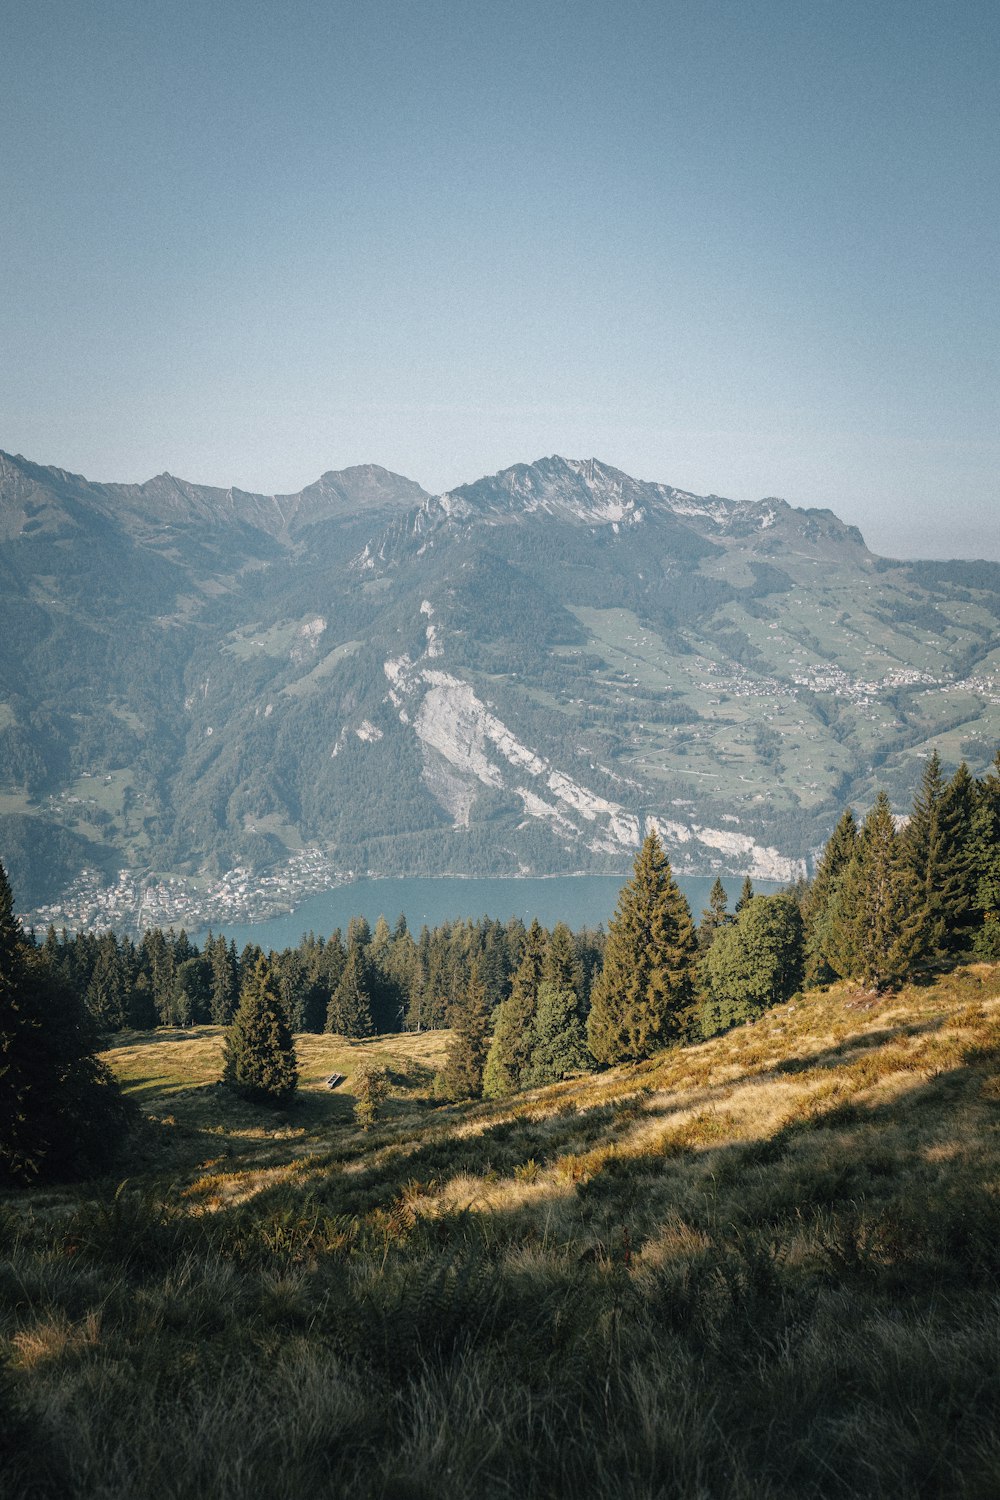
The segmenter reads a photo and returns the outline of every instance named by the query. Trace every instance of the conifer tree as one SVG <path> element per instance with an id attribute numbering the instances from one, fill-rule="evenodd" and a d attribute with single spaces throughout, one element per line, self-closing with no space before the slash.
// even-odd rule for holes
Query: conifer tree
<path id="1" fill-rule="evenodd" d="M 886 793 L 880 791 L 862 829 L 857 852 L 846 872 L 841 891 L 841 919 L 846 927 L 851 959 L 850 975 L 877 993 L 897 987 L 909 976 L 921 948 L 924 911 L 919 886 L 908 864 Z"/>
<path id="2" fill-rule="evenodd" d="M 740 894 L 735 905 L 735 913 L 737 917 L 754 897 L 754 888 L 750 877 L 746 876 L 743 882 Z"/>
<path id="3" fill-rule="evenodd" d="M 294 1042 L 267 959 L 261 956 L 243 982 L 239 1003 L 225 1040 L 223 1079 L 243 1097 L 255 1102 L 284 1106 L 291 1100 L 298 1082 L 298 1075 Z"/>
<path id="4" fill-rule="evenodd" d="M 484 1069 L 489 1045 L 490 1012 L 484 987 L 479 976 L 478 966 L 474 962 L 465 993 L 448 1014 L 453 1034 L 439 1084 L 440 1092 L 452 1099 L 474 1098 L 482 1094 Z"/>
<path id="5" fill-rule="evenodd" d="M 535 918 L 528 932 L 522 956 L 514 976 L 510 994 L 499 1006 L 483 1077 L 483 1094 L 490 1098 L 505 1097 L 522 1087 L 530 1055 L 531 1029 L 546 957 L 546 934 Z"/>
<path id="6" fill-rule="evenodd" d="M 633 877 L 621 890 L 616 911 L 609 927 L 602 971 L 594 986 L 588 1023 L 588 1045 L 598 1062 L 611 1063 L 642 1058 L 670 1042 L 694 1035 L 695 966 L 697 942 L 689 907 L 673 878 L 669 861 L 655 833 L 649 834 L 636 858 Z"/>
<path id="7" fill-rule="evenodd" d="M 14 910 L 12 893 L 4 868 L 0 863 L 0 1184 L 7 1186 L 70 1178 L 103 1165 L 117 1146 L 135 1115 L 108 1068 L 94 1055 L 97 1039 L 92 1020 L 78 996 L 53 971 L 42 954 L 26 941 Z"/>
<path id="8" fill-rule="evenodd" d="M 734 924 L 722 930 L 700 963 L 707 995 L 701 1014 L 703 1032 L 706 1036 L 760 1016 L 768 1008 L 786 1001 L 797 989 L 802 979 L 804 953 L 802 917 L 797 901 L 790 893 L 754 897 L 743 909 Z"/>
<path id="9" fill-rule="evenodd" d="M 347 1037 L 357 1038 L 372 1035 L 373 1025 L 369 971 L 364 949 L 358 944 L 351 944 L 344 969 L 336 988 L 331 997 L 327 1013 L 326 1030 Z"/>
<path id="10" fill-rule="evenodd" d="M 963 948 L 969 927 L 966 833 L 962 822 L 968 814 L 967 791 L 971 779 L 964 765 L 952 783 L 945 783 L 939 756 L 935 748 L 927 762 L 902 841 L 906 861 L 917 882 L 923 907 L 922 955 L 933 962 Z"/>
<path id="11" fill-rule="evenodd" d="M 720 930 L 731 923 L 733 919 L 728 911 L 728 897 L 721 879 L 716 877 L 709 894 L 709 905 L 702 912 L 697 934 L 699 948 L 703 951 L 709 948 Z"/>
<path id="12" fill-rule="evenodd" d="M 226 945 L 225 938 L 221 934 L 207 945 L 211 973 L 210 984 L 210 1012 L 212 1022 L 217 1025 L 228 1025 L 231 1021 L 238 1003 L 239 991 L 237 972 L 237 962 L 234 947 Z"/>
<path id="13" fill-rule="evenodd" d="M 998 750 L 991 771 L 979 785 L 977 799 L 972 821 L 970 841 L 970 857 L 975 907 L 981 918 L 981 925 L 975 935 L 974 947 L 978 956 L 991 960 L 1000 960 L 1000 750 Z"/>
<path id="14" fill-rule="evenodd" d="M 523 1084 L 528 1087 L 537 1087 L 556 1082 L 587 1068 L 590 1062 L 583 1025 L 579 1015 L 577 994 L 574 989 L 544 978 L 538 989 L 536 1010 L 531 1025 L 528 1062 L 523 1077 Z"/>
<path id="15" fill-rule="evenodd" d="M 172 947 L 161 929 L 150 929 L 144 934 L 140 951 L 142 962 L 149 972 L 152 995 L 160 1025 L 170 1025 L 174 978 L 174 961 Z"/>
<path id="16" fill-rule="evenodd" d="M 851 960 L 847 935 L 840 908 L 839 892 L 846 872 L 857 852 L 858 830 L 853 812 L 849 807 L 842 815 L 826 845 L 803 905 L 806 934 L 805 978 L 808 985 L 828 983 L 851 972 Z"/>
<path id="17" fill-rule="evenodd" d="M 582 968 L 570 929 L 563 921 L 555 924 L 548 939 L 543 960 L 541 978 L 542 982 L 572 991 L 578 1002 L 582 984 Z"/>
<path id="18" fill-rule="evenodd" d="M 127 970 L 114 933 L 104 933 L 99 940 L 97 958 L 86 993 L 86 1004 L 98 1027 L 106 1031 L 122 1030 L 127 1022 L 130 996 Z"/>
<path id="19" fill-rule="evenodd" d="M 973 843 L 975 816 L 978 804 L 978 787 L 964 760 L 946 787 L 942 805 L 942 821 L 946 831 L 948 858 L 946 882 L 946 916 L 945 949 L 947 954 L 956 955 L 970 951 L 979 923 L 975 897 L 977 884 L 974 864 Z"/>

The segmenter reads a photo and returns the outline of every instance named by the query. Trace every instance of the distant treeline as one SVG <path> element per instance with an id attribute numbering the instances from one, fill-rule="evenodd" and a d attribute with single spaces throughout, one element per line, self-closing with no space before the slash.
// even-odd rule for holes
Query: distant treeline
<path id="1" fill-rule="evenodd" d="M 266 952 L 250 943 L 238 953 L 234 944 L 210 933 L 201 950 L 181 931 L 148 929 L 139 944 L 110 932 L 69 934 L 49 928 L 40 950 L 58 976 L 82 998 L 96 1022 L 107 1031 L 231 1023 L 243 984 L 263 955 L 293 1031 L 332 1032 L 351 1037 L 447 1026 L 452 1008 L 463 1000 L 475 965 L 491 1011 L 507 996 L 527 945 L 543 949 L 554 943 L 571 951 L 574 979 L 581 1005 L 586 1008 L 594 975 L 601 968 L 604 932 L 586 928 L 574 934 L 561 922 L 550 934 L 535 921 L 528 928 L 521 920 L 462 920 L 422 929 L 415 938 L 402 914 L 391 928 L 383 915 L 372 929 L 365 918 L 356 918 L 327 937 L 306 933 L 297 946 Z"/>
<path id="2" fill-rule="evenodd" d="M 14 912 L 13 893 L 0 865 L 0 1180 L 26 1183 L 91 1168 L 105 1158 L 134 1113 L 95 1053 L 101 1037 L 121 1030 L 212 1023 L 227 1027 L 227 1080 L 249 1057 L 263 1077 L 281 1074 L 275 1102 L 288 1103 L 297 1081 L 292 1033 L 325 1031 L 351 1037 L 448 1025 L 454 1036 L 436 1089 L 440 1098 L 502 1097 L 601 1065 L 636 1061 L 667 1045 L 694 1043 L 758 1016 L 806 988 L 844 978 L 877 995 L 972 956 L 1000 961 L 1000 753 L 989 776 L 977 782 L 963 765 L 946 781 L 936 753 L 929 759 L 909 818 L 901 830 L 882 792 L 860 827 L 846 810 L 825 849 L 814 878 L 773 896 L 756 896 L 748 879 L 732 914 L 719 880 L 697 927 L 655 833 L 646 838 L 607 932 L 485 919 L 444 924 L 412 936 L 402 916 L 394 926 L 357 919 L 327 938 L 307 933 L 297 947 L 268 953 L 211 936 L 201 951 L 181 932 L 149 930 L 138 945 L 109 933 L 25 935 Z"/>
<path id="3" fill-rule="evenodd" d="M 980 782 L 962 765 L 948 781 L 935 751 L 928 761 L 906 825 L 899 829 L 886 796 L 880 793 L 862 825 L 846 810 L 824 850 L 814 878 L 773 896 L 756 896 L 748 879 L 732 914 L 719 880 L 697 927 L 655 835 L 646 840 L 608 930 L 571 931 L 560 922 L 549 933 L 538 922 L 458 921 L 411 933 L 402 915 L 392 928 L 382 916 L 373 930 L 361 917 L 325 938 L 309 932 L 296 947 L 266 953 L 250 944 L 240 953 L 222 936 L 210 936 L 201 951 L 181 932 L 149 930 L 138 945 L 113 935 L 46 933 L 39 952 L 58 979 L 81 999 L 103 1031 L 231 1022 L 248 978 L 265 972 L 292 1032 L 330 1032 L 352 1037 L 450 1025 L 456 1038 L 440 1089 L 443 1096 L 502 1095 L 601 1063 L 634 1061 L 669 1043 L 692 1043 L 751 1019 L 805 987 L 847 979 L 876 994 L 972 955 L 1000 960 L 1000 764 Z"/>

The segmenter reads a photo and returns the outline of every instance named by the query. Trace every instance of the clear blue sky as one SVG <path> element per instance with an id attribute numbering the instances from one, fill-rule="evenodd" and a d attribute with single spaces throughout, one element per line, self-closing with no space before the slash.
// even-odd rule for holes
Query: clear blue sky
<path id="1" fill-rule="evenodd" d="M 769 494 L 836 509 L 883 552 L 1000 556 L 998 239 L 1000 10 L 997 0 L 635 0 L 431 0 L 222 3 L 218 0 L 34 0 L 5 9 L 0 96 L 0 446 L 105 479 L 142 479 L 165 468 L 192 479 L 268 491 L 295 490 L 327 468 L 378 461 L 437 490 L 546 453 L 601 457 L 638 476 L 753 500 Z"/>

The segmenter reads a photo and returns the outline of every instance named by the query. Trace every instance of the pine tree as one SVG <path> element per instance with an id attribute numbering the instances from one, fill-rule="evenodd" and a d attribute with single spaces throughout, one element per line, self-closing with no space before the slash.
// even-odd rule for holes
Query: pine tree
<path id="1" fill-rule="evenodd" d="M 539 986 L 536 1011 L 531 1025 L 528 1061 L 523 1078 L 524 1086 L 536 1087 L 559 1081 L 588 1067 L 590 1059 L 578 1008 L 578 998 L 574 989 L 545 978 Z"/>
<path id="2" fill-rule="evenodd" d="M 214 941 L 210 941 L 207 947 L 211 972 L 210 987 L 210 1011 L 213 1024 L 224 1026 L 230 1024 L 238 1003 L 239 991 L 237 972 L 237 962 L 234 948 L 226 944 L 224 937 L 220 934 Z"/>
<path id="3" fill-rule="evenodd" d="M 483 1094 L 489 1098 L 505 1097 L 522 1087 L 529 1060 L 531 1029 L 546 958 L 546 934 L 535 918 L 528 932 L 523 953 L 512 983 L 510 995 L 499 1005 L 483 1078 Z"/>
<path id="4" fill-rule="evenodd" d="M 106 933 L 100 937 L 97 958 L 86 993 L 86 1004 L 98 1027 L 106 1031 L 122 1030 L 127 1022 L 130 996 L 127 971 L 114 934 Z"/>
<path id="5" fill-rule="evenodd" d="M 841 919 L 844 924 L 851 957 L 850 975 L 877 993 L 897 987 L 910 975 L 922 947 L 924 911 L 920 888 L 909 866 L 886 793 L 880 791 L 861 831 L 857 852 L 845 874 L 841 891 Z"/>
<path id="6" fill-rule="evenodd" d="M 944 902 L 946 918 L 945 951 L 952 956 L 967 953 L 971 948 L 979 923 L 975 905 L 976 881 L 973 852 L 973 829 L 978 800 L 978 785 L 963 760 L 945 789 L 941 812 L 946 841 L 945 895 Z"/>
<path id="7" fill-rule="evenodd" d="M 655 833 L 648 835 L 636 859 L 633 877 L 621 890 L 616 911 L 609 927 L 602 971 L 594 986 L 588 1023 L 588 1044 L 594 1057 L 603 1064 L 642 1059 L 669 1042 L 693 1036 L 696 1026 L 694 1011 L 697 942 L 688 904 L 674 881 L 668 859 Z"/>
<path id="8" fill-rule="evenodd" d="M 140 949 L 141 962 L 149 975 L 151 991 L 160 1025 L 170 1025 L 174 978 L 174 962 L 172 946 L 162 931 L 157 928 L 148 930 L 144 935 Z"/>
<path id="9" fill-rule="evenodd" d="M 326 1021 L 326 1031 L 347 1037 L 358 1038 L 372 1035 L 373 1027 L 369 971 L 364 949 L 358 944 L 351 944 L 342 975 L 329 1003 Z"/>
<path id="10" fill-rule="evenodd" d="M 466 991 L 449 1015 L 453 1033 L 446 1060 L 439 1082 L 439 1091 L 447 1098 L 458 1099 L 478 1097 L 482 1093 L 484 1069 L 489 1045 L 490 1012 L 484 987 L 479 977 L 478 964 L 473 964 Z"/>
<path id="11" fill-rule="evenodd" d="M 1000 960 L 1000 751 L 998 751 L 991 771 L 979 785 L 975 809 L 973 814 L 969 844 L 975 908 L 981 915 L 981 925 L 975 935 L 974 946 L 977 955 L 985 959 Z"/>
<path id="12" fill-rule="evenodd" d="M 549 937 L 543 961 L 541 981 L 557 987 L 572 991 L 578 1002 L 583 980 L 582 968 L 570 928 L 562 921 L 555 924 Z"/>
<path id="13" fill-rule="evenodd" d="M 802 979 L 804 954 L 803 925 L 798 904 L 793 895 L 783 893 L 768 897 L 756 895 L 743 909 L 735 923 L 722 931 L 702 959 L 701 968 L 707 996 L 701 1012 L 703 1034 L 708 1035 L 759 1017 L 766 1009 L 785 1001 L 796 991 Z"/>
<path id="14" fill-rule="evenodd" d="M 922 951 L 927 960 L 936 961 L 964 947 L 969 928 L 966 836 L 963 823 L 969 812 L 967 801 L 971 778 L 963 764 L 952 783 L 945 782 L 936 748 L 927 762 L 902 841 L 906 861 L 917 882 L 924 911 L 922 929 Z"/>
<path id="15" fill-rule="evenodd" d="M 697 934 L 699 947 L 703 952 L 710 947 L 720 931 L 731 923 L 733 919 L 728 912 L 728 897 L 721 879 L 717 877 L 710 890 L 708 907 L 702 911 L 701 918 Z"/>
<path id="16" fill-rule="evenodd" d="M 839 893 L 846 872 L 857 852 L 858 831 L 853 812 L 849 807 L 842 815 L 826 845 L 803 905 L 803 915 L 806 926 L 806 983 L 812 986 L 829 982 L 850 972 L 852 963 L 840 907 Z"/>
<path id="17" fill-rule="evenodd" d="M 110 1070 L 95 1056 L 97 1038 L 93 1022 L 79 998 L 50 967 L 43 954 L 26 941 L 15 913 L 11 888 L 0 863 L 0 1185 L 19 1185 L 70 1178 L 103 1166 L 116 1149 L 135 1115 L 132 1106 L 124 1099 Z"/>
<path id="18" fill-rule="evenodd" d="M 294 1043 L 267 959 L 262 956 L 244 981 L 237 1010 L 226 1035 L 224 1055 L 223 1081 L 229 1084 L 243 1097 L 255 1102 L 283 1106 L 290 1102 L 297 1086 L 298 1076 Z"/>
<path id="19" fill-rule="evenodd" d="M 754 897 L 754 888 L 750 877 L 746 875 L 742 885 L 740 895 L 737 900 L 735 907 L 735 914 L 738 916 Z"/>

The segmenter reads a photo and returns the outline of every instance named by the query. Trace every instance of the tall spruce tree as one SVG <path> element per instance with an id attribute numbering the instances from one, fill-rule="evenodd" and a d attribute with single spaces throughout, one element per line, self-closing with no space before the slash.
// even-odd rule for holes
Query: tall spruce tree
<path id="1" fill-rule="evenodd" d="M 858 830 L 853 812 L 849 807 L 842 815 L 826 845 L 803 904 L 803 915 L 806 927 L 805 980 L 811 986 L 830 982 L 849 973 L 852 965 L 847 934 L 840 908 L 839 894 L 844 877 L 857 852 Z"/>
<path id="2" fill-rule="evenodd" d="M 999 749 L 990 772 L 979 784 L 969 843 L 974 905 L 980 916 L 980 925 L 974 937 L 975 952 L 983 959 L 1000 960 L 1000 751 Z"/>
<path id="3" fill-rule="evenodd" d="M 238 1002 L 239 990 L 235 949 L 232 945 L 228 946 L 222 934 L 207 944 L 207 953 L 211 970 L 210 989 L 210 1014 L 214 1024 L 224 1026 L 230 1024 Z"/>
<path id="4" fill-rule="evenodd" d="M 483 1077 L 489 1044 L 490 1010 L 484 986 L 481 981 L 477 964 L 473 963 L 464 993 L 451 1006 L 449 1018 L 453 1034 L 438 1085 L 440 1093 L 451 1099 L 479 1098 L 483 1090 Z"/>
<path id="5" fill-rule="evenodd" d="M 923 957 L 932 963 L 964 948 L 970 928 L 967 839 L 964 823 L 969 813 L 966 792 L 971 779 L 965 766 L 963 776 L 946 784 L 936 748 L 927 761 L 902 840 L 906 862 L 916 879 L 923 908 L 921 947 Z"/>
<path id="6" fill-rule="evenodd" d="M 526 1087 L 537 1087 L 556 1082 L 586 1069 L 590 1061 L 583 1025 L 580 1018 L 576 990 L 544 978 L 539 987 L 536 1008 L 529 1035 L 529 1055 L 522 1081 Z"/>
<path id="7" fill-rule="evenodd" d="M 372 1035 L 373 1029 L 370 974 L 365 947 L 354 941 L 350 947 L 343 972 L 330 1000 L 326 1020 L 326 1031 L 347 1037 L 358 1038 Z"/>
<path id="8" fill-rule="evenodd" d="M 886 793 L 879 792 L 862 828 L 856 854 L 844 876 L 841 892 L 840 918 L 846 929 L 846 945 L 851 955 L 850 975 L 877 993 L 897 987 L 910 975 L 922 949 L 924 913 L 920 888 L 910 868 Z"/>
<path id="9" fill-rule="evenodd" d="M 583 978 L 581 962 L 570 930 L 566 923 L 560 921 L 555 924 L 549 936 L 543 959 L 541 981 L 571 991 L 578 1000 L 582 988 Z"/>
<path id="10" fill-rule="evenodd" d="M 94 1024 L 79 997 L 51 968 L 45 957 L 25 939 L 14 910 L 12 893 L 4 868 L 0 863 L 0 1186 L 20 1185 L 71 1178 L 103 1166 L 116 1150 L 135 1114 L 108 1068 L 95 1055 L 97 1040 Z"/>
<path id="11" fill-rule="evenodd" d="M 535 918 L 528 931 L 521 959 L 513 978 L 510 995 L 498 1007 L 483 1078 L 483 1094 L 490 1098 L 505 1097 L 523 1086 L 530 1055 L 531 1027 L 537 1005 L 538 989 L 543 977 L 546 955 L 546 933 Z"/>
<path id="12" fill-rule="evenodd" d="M 129 975 L 115 935 L 109 932 L 103 934 L 99 940 L 97 957 L 86 993 L 86 1004 L 101 1031 L 115 1031 L 124 1028 L 128 1019 L 130 994 Z"/>
<path id="13" fill-rule="evenodd" d="M 717 877 L 709 891 L 709 905 L 702 912 L 697 934 L 699 948 L 703 951 L 710 947 L 721 930 L 732 922 L 733 918 L 728 911 L 728 897 L 721 879 Z"/>
<path id="14" fill-rule="evenodd" d="M 237 1009 L 225 1038 L 223 1080 L 243 1097 L 255 1102 L 283 1106 L 289 1103 L 297 1086 L 298 1074 L 294 1042 L 268 960 L 261 956 L 244 980 Z"/>
<path id="15" fill-rule="evenodd" d="M 742 884 L 740 894 L 736 902 L 734 910 L 737 917 L 754 897 L 754 888 L 750 877 L 746 876 Z"/>
<path id="16" fill-rule="evenodd" d="M 967 765 L 963 760 L 945 789 L 942 807 L 942 821 L 946 831 L 947 866 L 946 871 L 946 913 L 945 952 L 952 957 L 968 953 L 971 949 L 979 923 L 975 902 L 976 882 L 973 852 L 973 835 L 975 815 L 978 803 L 978 786 Z"/>
<path id="17" fill-rule="evenodd" d="M 701 1012 L 702 1030 L 706 1036 L 756 1018 L 768 1008 L 786 1001 L 797 989 L 802 980 L 804 955 L 803 926 L 799 905 L 792 894 L 782 893 L 771 896 L 754 896 L 743 909 L 735 923 L 722 931 L 702 959 L 701 968 L 707 997 Z"/>
<path id="18" fill-rule="evenodd" d="M 598 1062 L 612 1063 L 643 1058 L 672 1041 L 687 1039 L 696 1033 L 697 1019 L 694 1013 L 697 940 L 688 904 L 673 878 L 669 861 L 655 833 L 648 835 L 636 859 L 632 878 L 621 890 L 616 911 L 609 927 L 602 971 L 593 988 L 588 1026 L 588 1044 Z"/>

